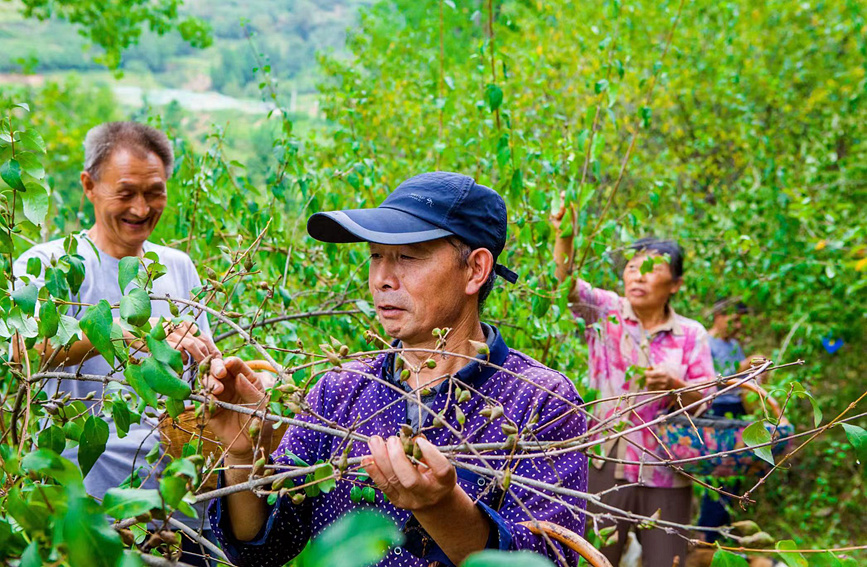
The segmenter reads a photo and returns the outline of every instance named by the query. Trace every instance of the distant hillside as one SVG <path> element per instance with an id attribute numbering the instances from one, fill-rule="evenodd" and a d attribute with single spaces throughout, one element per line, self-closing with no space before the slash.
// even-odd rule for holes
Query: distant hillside
<path id="1" fill-rule="evenodd" d="M 370 4 L 371 0 L 258 0 L 252 4 L 235 0 L 187 0 L 182 12 L 202 18 L 212 26 L 214 42 L 210 49 L 200 50 L 190 47 L 176 33 L 161 37 L 146 30 L 138 44 L 124 54 L 122 69 L 127 79 L 144 86 L 182 88 L 197 91 L 213 90 L 236 97 L 255 97 L 258 93 L 254 69 L 257 65 L 255 53 L 261 53 L 284 88 L 310 93 L 315 86 L 316 52 L 326 50 L 342 51 L 346 29 L 354 25 L 359 6 Z M 0 1 L 0 73 L 24 73 L 103 72 L 103 68 L 93 62 L 86 40 L 79 35 L 74 25 L 60 21 L 26 20 L 18 13 L 18 2 Z M 252 49 L 248 34 L 252 36 Z"/>

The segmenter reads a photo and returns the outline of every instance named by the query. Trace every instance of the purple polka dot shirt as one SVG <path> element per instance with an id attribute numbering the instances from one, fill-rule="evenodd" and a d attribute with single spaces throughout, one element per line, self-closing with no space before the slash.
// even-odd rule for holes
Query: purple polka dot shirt
<path id="1" fill-rule="evenodd" d="M 504 413 L 522 430 L 526 424 L 534 433 L 527 440 L 553 441 L 573 438 L 586 432 L 585 418 L 572 407 L 583 402 L 569 379 L 519 352 L 508 348 L 496 328 L 485 326 L 490 352 L 490 362 L 522 377 L 473 361 L 450 378 L 453 387 L 439 388 L 428 406 L 471 443 L 504 443 L 507 437 L 502 430 L 503 416 L 491 422 L 479 412 L 493 401 L 503 406 Z M 270 510 L 268 520 L 253 540 L 242 542 L 234 538 L 224 500 L 212 500 L 209 510 L 210 522 L 227 556 L 236 564 L 266 567 L 283 565 L 301 552 L 308 540 L 344 514 L 358 508 L 375 508 L 392 518 L 407 537 L 402 546 L 391 549 L 379 565 L 421 567 L 437 562 L 453 565 L 434 541 L 408 511 L 396 508 L 377 491 L 374 503 L 352 501 L 349 491 L 359 482 L 350 476 L 328 493 L 306 498 L 300 505 L 294 505 L 289 497 L 279 498 Z M 528 491 L 514 482 L 505 493 L 490 476 L 481 476 L 457 467 L 458 483 L 490 521 L 488 548 L 508 550 L 531 550 L 547 556 L 556 563 L 561 556 L 571 565 L 578 565 L 578 555 L 556 542 L 550 544 L 518 523 L 534 519 L 552 522 L 583 535 L 585 502 L 579 498 Z M 315 413 L 347 428 L 360 423 L 356 431 L 363 435 L 395 436 L 407 421 L 407 403 L 402 398 L 402 389 L 393 375 L 394 354 L 387 354 L 365 362 L 346 363 L 340 372 L 326 373 L 309 392 L 307 402 Z M 500 470 L 510 463 L 515 475 L 581 491 L 587 490 L 587 457 L 580 452 L 511 460 L 497 459 L 487 461 L 488 465 Z M 320 460 L 338 462 L 346 446 L 341 438 L 291 425 L 271 459 L 277 464 L 294 465 L 294 455 L 310 465 Z M 458 444 L 461 440 L 444 427 L 432 427 L 433 415 L 423 411 L 420 429 L 433 444 L 440 446 Z M 471 390 L 471 398 L 459 404 L 454 397 L 453 386 Z M 355 441 L 348 456 L 357 457 L 369 454 L 366 444 Z M 478 458 L 461 456 L 460 461 L 485 466 Z M 454 406 L 459 406 L 466 417 L 463 426 L 459 423 Z M 395 388 L 370 378 L 374 376 L 399 387 Z M 506 455 L 506 451 L 496 450 L 486 455 Z M 311 422 L 318 421 L 309 415 L 298 418 Z M 360 484 L 372 486 L 370 479 Z"/>

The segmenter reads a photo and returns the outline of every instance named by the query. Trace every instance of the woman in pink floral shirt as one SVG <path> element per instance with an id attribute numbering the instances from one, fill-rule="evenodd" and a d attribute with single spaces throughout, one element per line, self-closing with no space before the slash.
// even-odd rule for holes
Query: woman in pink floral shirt
<path id="1" fill-rule="evenodd" d="M 641 392 L 658 393 L 713 379 L 715 374 L 706 331 L 700 323 L 677 314 L 670 305 L 670 299 L 683 285 L 683 252 L 676 242 L 642 238 L 632 246 L 634 254 L 623 271 L 624 295 L 595 288 L 577 277 L 570 293 L 574 315 L 585 320 L 590 364 L 590 387 L 599 391 L 600 402 L 594 408 L 595 426 L 600 429 L 600 437 L 649 422 L 673 407 L 686 406 L 701 399 L 706 392 L 700 391 L 664 396 L 651 403 L 644 403 L 654 395 L 620 397 Z M 659 510 L 663 519 L 688 525 L 691 518 L 691 481 L 668 467 L 621 463 L 594 458 L 590 472 L 590 491 L 598 493 L 618 485 L 623 487 L 602 496 L 605 503 L 649 517 Z M 602 444 L 604 456 L 621 461 L 648 463 L 669 458 L 665 447 L 661 446 L 651 427 Z M 685 539 L 658 529 L 636 530 L 643 549 L 643 567 L 671 567 L 675 557 L 686 558 L 687 543 Z M 617 542 L 602 549 L 613 565 L 618 565 L 630 524 L 620 521 Z M 555 249 L 559 278 L 565 280 L 571 245 L 571 238 L 560 238 Z"/>

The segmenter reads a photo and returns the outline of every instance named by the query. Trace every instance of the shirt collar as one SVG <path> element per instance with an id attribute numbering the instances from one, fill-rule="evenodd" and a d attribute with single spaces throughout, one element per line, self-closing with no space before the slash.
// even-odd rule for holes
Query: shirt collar
<path id="1" fill-rule="evenodd" d="M 659 326 L 654 329 L 654 333 L 667 331 L 675 335 L 683 335 L 684 331 L 673 308 L 668 303 L 666 306 L 667 319 Z M 629 301 L 624 298 L 622 311 L 625 319 L 640 323 L 640 321 L 634 311 Z"/>
<path id="2" fill-rule="evenodd" d="M 477 355 L 476 360 L 470 361 L 453 376 L 462 382 L 479 386 L 499 370 L 493 366 L 503 366 L 509 353 L 509 349 L 497 328 L 492 325 L 481 323 L 482 328 L 489 350 L 489 355 Z M 395 353 L 388 353 L 382 367 L 382 377 L 392 383 L 399 383 L 393 373 L 395 357 Z M 391 348 L 400 348 L 402 343 L 398 340 L 393 340 Z M 491 364 L 480 364 L 487 359 Z M 446 380 L 437 387 L 447 384 Z"/>

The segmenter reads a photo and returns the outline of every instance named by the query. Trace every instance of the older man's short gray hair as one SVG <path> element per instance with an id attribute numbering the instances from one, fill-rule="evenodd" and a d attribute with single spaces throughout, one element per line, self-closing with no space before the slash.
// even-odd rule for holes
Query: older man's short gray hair
<path id="1" fill-rule="evenodd" d="M 173 171 L 174 156 L 171 144 L 164 133 L 152 127 L 136 122 L 109 122 L 101 124 L 91 129 L 85 137 L 85 158 L 84 169 L 95 179 L 99 179 L 101 168 L 115 150 L 124 149 L 134 152 L 141 157 L 145 157 L 150 153 L 156 154 L 163 163 L 167 180 Z"/>

